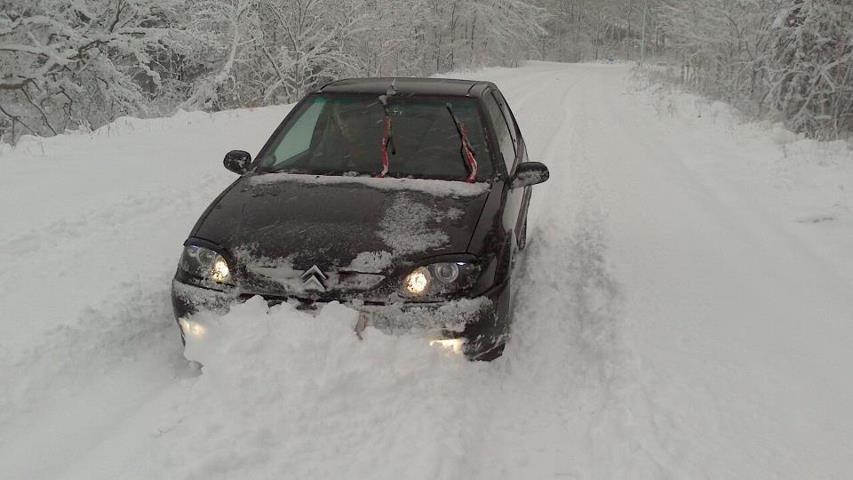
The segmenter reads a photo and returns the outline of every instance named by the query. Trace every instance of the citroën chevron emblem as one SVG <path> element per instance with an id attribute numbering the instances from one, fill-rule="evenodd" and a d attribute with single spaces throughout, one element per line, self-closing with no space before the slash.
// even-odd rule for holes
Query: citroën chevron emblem
<path id="1" fill-rule="evenodd" d="M 326 291 L 326 282 L 328 278 L 320 269 L 317 265 L 311 265 L 313 266 L 302 274 L 301 278 L 305 287 L 322 291 Z"/>

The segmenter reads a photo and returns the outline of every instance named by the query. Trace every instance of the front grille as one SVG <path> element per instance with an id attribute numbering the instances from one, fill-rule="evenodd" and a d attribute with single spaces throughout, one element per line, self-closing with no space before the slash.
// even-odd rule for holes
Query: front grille
<path id="1" fill-rule="evenodd" d="M 246 271 L 245 286 L 254 291 L 267 292 L 277 295 L 307 299 L 313 301 L 331 301 L 344 297 L 369 292 L 381 287 L 382 283 L 386 280 L 386 276 L 381 274 L 331 270 L 323 272 L 318 270 L 311 275 L 306 276 L 314 268 L 304 271 L 287 266 L 273 266 L 249 265 Z"/>

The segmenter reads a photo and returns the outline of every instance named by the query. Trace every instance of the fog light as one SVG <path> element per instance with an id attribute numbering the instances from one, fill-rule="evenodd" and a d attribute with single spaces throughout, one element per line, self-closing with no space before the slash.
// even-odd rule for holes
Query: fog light
<path id="1" fill-rule="evenodd" d="M 430 346 L 439 347 L 445 350 L 455 354 L 462 354 L 467 339 L 461 338 L 456 338 L 454 339 L 441 339 L 431 340 L 429 343 Z"/>
<path id="2" fill-rule="evenodd" d="M 201 337 L 205 334 L 206 330 L 204 326 L 197 322 L 191 321 L 183 318 L 178 321 L 185 336 Z"/>

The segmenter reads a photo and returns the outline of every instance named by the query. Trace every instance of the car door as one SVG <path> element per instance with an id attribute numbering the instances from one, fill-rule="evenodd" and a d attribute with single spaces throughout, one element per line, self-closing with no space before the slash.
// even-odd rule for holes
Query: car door
<path id="1" fill-rule="evenodd" d="M 514 115 L 508 103 L 499 91 L 495 92 L 501 106 L 502 112 L 510 125 L 510 129 L 515 135 L 514 137 L 516 145 L 517 154 L 515 168 L 521 163 L 529 161 L 526 145 Z M 515 190 L 520 194 L 521 202 L 518 212 L 516 227 L 516 233 L 520 234 L 526 220 L 529 203 L 532 195 L 533 187 L 529 186 L 522 189 Z"/>
<path id="2" fill-rule="evenodd" d="M 523 224 L 523 210 L 529 197 L 528 188 L 513 189 L 509 188 L 512 179 L 518 164 L 527 161 L 527 152 L 513 114 L 501 93 L 496 89 L 491 89 L 487 94 L 486 105 L 493 122 L 507 175 L 506 190 L 503 217 L 503 226 L 506 231 L 513 230 L 518 237 Z"/>

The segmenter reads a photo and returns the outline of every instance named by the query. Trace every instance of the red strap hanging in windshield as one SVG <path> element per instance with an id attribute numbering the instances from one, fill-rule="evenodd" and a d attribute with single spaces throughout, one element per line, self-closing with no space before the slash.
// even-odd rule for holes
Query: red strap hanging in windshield
<path id="1" fill-rule="evenodd" d="M 461 152 L 468 171 L 468 175 L 465 180 L 466 182 L 471 183 L 476 182 L 478 171 L 478 166 L 475 155 L 468 138 L 467 131 L 464 126 L 464 125 L 456 116 L 453 110 L 451 102 L 445 105 L 456 128 L 461 141 Z"/>
<path id="2" fill-rule="evenodd" d="M 476 182 L 478 171 L 478 165 L 472 148 L 468 139 L 467 132 L 464 126 L 460 121 L 459 127 L 462 140 L 462 148 L 469 174 L 466 178 L 466 182 L 471 183 Z"/>
<path id="3" fill-rule="evenodd" d="M 382 169 L 377 176 L 380 178 L 384 178 L 389 171 L 390 164 L 388 151 L 392 125 L 390 116 L 386 113 L 384 120 L 384 127 L 383 136 L 381 142 L 381 155 Z"/>

